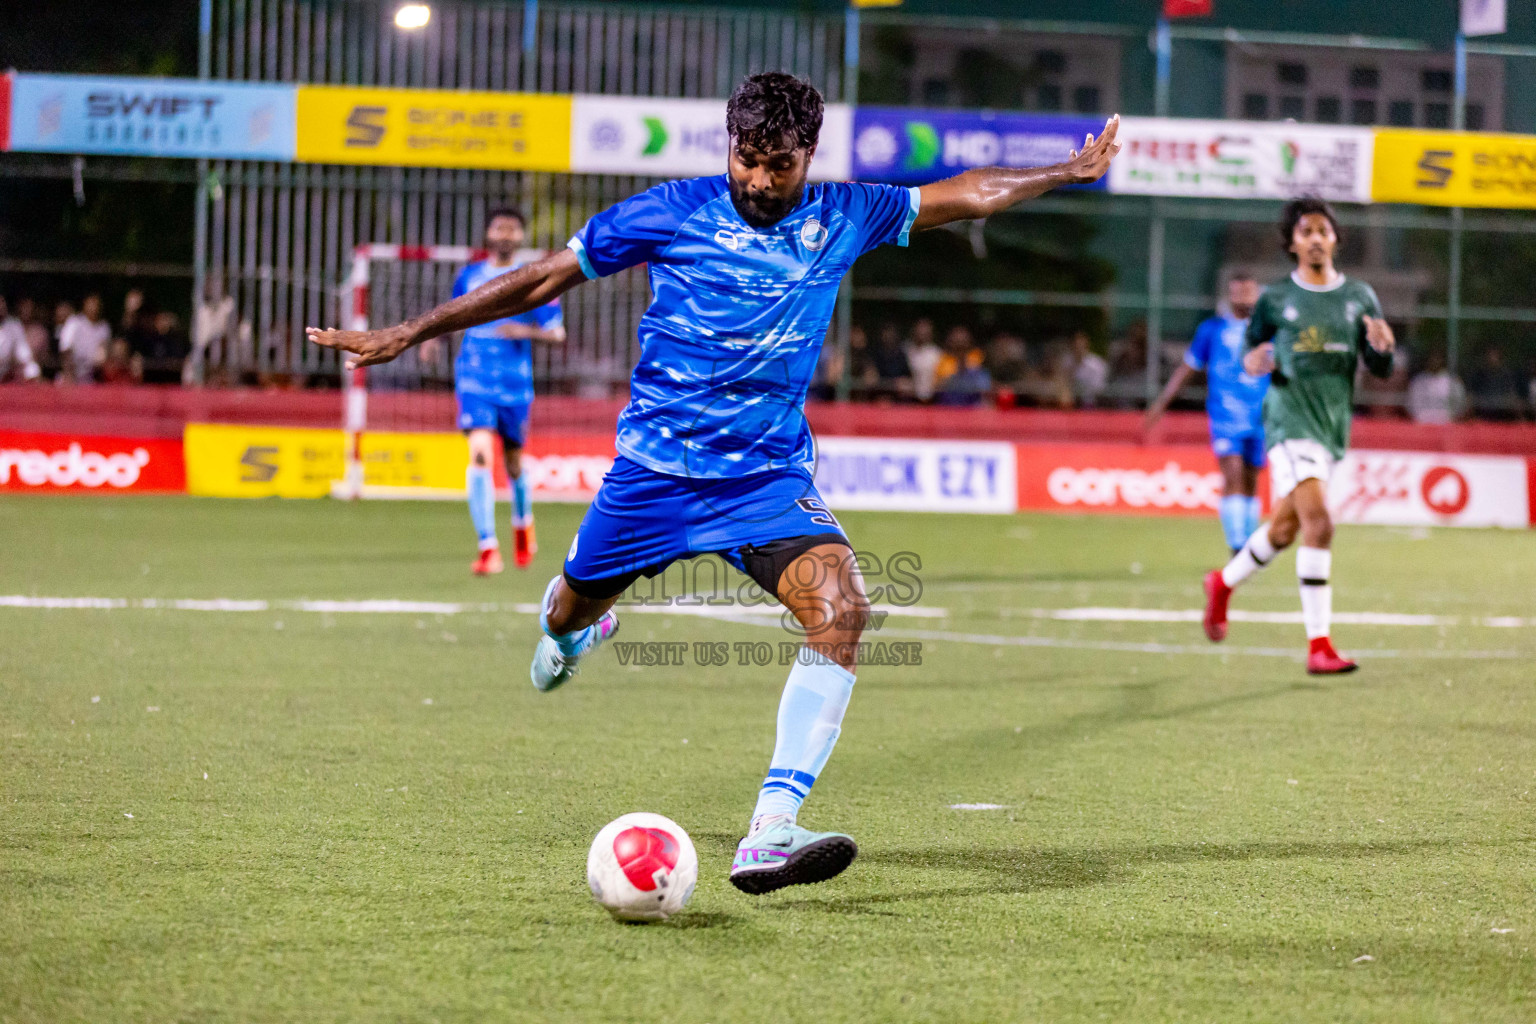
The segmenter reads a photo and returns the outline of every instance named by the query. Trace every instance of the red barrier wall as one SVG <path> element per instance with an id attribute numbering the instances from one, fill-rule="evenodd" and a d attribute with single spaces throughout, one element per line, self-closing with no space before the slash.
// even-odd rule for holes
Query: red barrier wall
<path id="1" fill-rule="evenodd" d="M 341 423 L 341 398 L 338 390 L 286 392 L 143 386 L 54 387 L 34 384 L 0 385 L 0 429 L 85 433 L 120 436 L 178 438 L 187 422 L 250 423 L 279 426 L 335 427 Z M 1203 413 L 1170 413 L 1150 438 L 1143 438 L 1139 411 L 1075 411 L 809 403 L 805 415 L 820 435 L 997 440 L 1032 443 L 1209 444 Z M 1536 423 L 1467 423 L 1444 426 L 1423 425 L 1396 418 L 1357 417 L 1352 444 L 1358 448 L 1536 456 Z M 375 392 L 369 396 L 370 419 L 380 430 L 451 430 L 454 420 L 453 396 L 445 392 Z M 611 433 L 623 400 L 596 401 L 563 396 L 540 396 L 533 408 L 533 429 L 546 434 Z"/>

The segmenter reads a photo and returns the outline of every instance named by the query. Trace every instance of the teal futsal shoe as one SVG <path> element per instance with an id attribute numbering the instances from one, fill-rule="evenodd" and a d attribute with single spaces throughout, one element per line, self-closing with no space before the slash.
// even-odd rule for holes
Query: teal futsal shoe
<path id="1" fill-rule="evenodd" d="M 596 623 L 580 631 L 574 643 L 575 650 L 570 654 L 563 651 L 560 644 L 547 634 L 540 637 L 530 668 L 530 678 L 535 688 L 542 692 L 547 692 L 558 687 L 578 673 L 580 660 L 588 655 L 618 631 L 618 619 L 610 609 Z"/>
<path id="2" fill-rule="evenodd" d="M 730 875 L 731 883 L 743 892 L 755 895 L 768 893 L 791 885 L 816 883 L 831 879 L 845 870 L 857 856 L 857 844 L 845 834 L 812 832 L 789 822 L 766 825 L 760 832 L 740 840 Z"/>

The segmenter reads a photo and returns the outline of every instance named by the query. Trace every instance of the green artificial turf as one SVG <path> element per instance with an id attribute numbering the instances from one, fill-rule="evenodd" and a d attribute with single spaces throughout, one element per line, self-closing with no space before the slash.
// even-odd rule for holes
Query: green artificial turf
<path id="1" fill-rule="evenodd" d="M 840 744 L 800 820 L 855 835 L 862 854 L 839 880 L 752 899 L 725 878 L 768 759 L 782 666 L 626 666 L 605 649 L 569 687 L 541 696 L 526 681 L 536 620 L 513 609 L 373 613 L 300 611 L 298 599 L 394 599 L 508 606 L 536 602 L 578 523 L 577 507 L 540 507 L 541 554 L 532 571 L 472 580 L 473 536 L 461 505 L 24 497 L 0 499 L 0 594 L 128 599 L 112 609 L 0 608 L 0 1021 L 1530 1021 L 1536 1014 L 1536 537 L 1526 533 L 1341 528 L 1336 544 L 1337 609 L 1446 616 L 1435 626 L 1338 626 L 1335 639 L 1365 665 L 1355 676 L 1315 681 L 1302 672 L 1300 626 L 1235 622 L 1226 649 L 1207 648 L 1197 623 L 1055 621 L 1050 608 L 1197 608 L 1200 574 L 1222 558 L 1215 520 L 844 514 L 851 536 L 879 558 L 913 552 L 928 618 L 890 615 L 870 640 L 921 640 L 923 664 L 862 671 Z M 642 808 L 668 814 L 691 832 L 701 859 L 699 887 L 687 911 L 662 926 L 619 926 L 590 900 L 583 875 L 588 841 L 613 816 Z M 625 641 L 788 641 L 774 625 L 622 610 Z M 1288 555 L 1238 597 L 1244 610 L 1296 611 L 1294 571 Z M 169 599 L 265 599 L 261 611 L 189 610 Z M 1489 616 L 1525 617 L 1526 625 L 1484 626 Z"/>

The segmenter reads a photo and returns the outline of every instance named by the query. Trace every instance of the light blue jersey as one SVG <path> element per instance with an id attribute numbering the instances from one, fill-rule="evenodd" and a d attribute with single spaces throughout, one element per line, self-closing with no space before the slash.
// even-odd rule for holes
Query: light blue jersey
<path id="1" fill-rule="evenodd" d="M 1185 356 L 1185 363 L 1194 369 L 1204 371 L 1207 376 L 1207 409 L 1213 439 L 1233 439 L 1262 433 L 1262 403 L 1269 384 L 1269 376 L 1253 377 L 1243 369 L 1242 362 L 1247 349 L 1245 334 L 1248 321 L 1228 315 L 1219 315 L 1201 322 Z"/>
<path id="2" fill-rule="evenodd" d="M 725 175 L 660 184 L 595 216 L 569 241 L 587 277 L 595 279 L 646 262 L 653 298 L 637 329 L 642 352 L 631 379 L 631 400 L 619 417 L 616 442 L 618 453 L 648 469 L 671 476 L 719 479 L 778 469 L 809 467 L 815 459 L 811 435 L 801 410 L 833 312 L 840 283 L 859 255 L 887 242 L 905 245 L 920 205 L 917 188 L 841 183 L 808 185 L 798 206 L 779 223 L 761 229 L 748 226 L 732 204 Z"/>
<path id="3" fill-rule="evenodd" d="M 558 299 L 527 312 L 470 328 L 464 332 L 461 348 L 455 363 L 456 390 L 459 394 L 500 406 L 526 406 L 533 401 L 532 341 L 503 337 L 502 330 L 514 324 L 546 329 L 564 325 L 560 305 Z M 466 266 L 455 279 L 452 296 L 456 299 L 523 264 L 498 267 L 484 261 Z"/>

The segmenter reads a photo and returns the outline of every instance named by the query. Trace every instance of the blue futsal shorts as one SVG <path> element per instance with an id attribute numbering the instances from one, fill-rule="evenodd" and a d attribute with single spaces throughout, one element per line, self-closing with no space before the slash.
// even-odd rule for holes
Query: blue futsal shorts
<path id="1" fill-rule="evenodd" d="M 620 455 L 606 475 L 573 540 L 563 568 L 567 582 L 579 595 L 603 600 L 623 592 L 640 576 L 655 577 L 675 561 L 715 552 L 774 595 L 781 571 L 801 553 L 821 544 L 849 545 L 840 525 L 822 501 L 810 472 L 804 469 L 774 469 L 737 478 L 703 479 L 670 476 L 646 468 Z"/>
<path id="2" fill-rule="evenodd" d="M 1228 433 L 1212 431 L 1212 448 L 1218 458 L 1233 455 L 1241 455 L 1246 464 L 1257 469 L 1262 469 L 1266 464 L 1264 437 L 1262 431 L 1252 431 L 1244 433 Z"/>
<path id="3" fill-rule="evenodd" d="M 488 429 L 496 431 L 508 446 L 523 447 L 529 415 L 529 406 L 524 403 L 503 404 L 485 396 L 457 391 L 456 396 L 459 410 L 458 423 L 459 429 L 466 432 L 476 429 Z"/>

